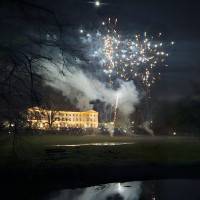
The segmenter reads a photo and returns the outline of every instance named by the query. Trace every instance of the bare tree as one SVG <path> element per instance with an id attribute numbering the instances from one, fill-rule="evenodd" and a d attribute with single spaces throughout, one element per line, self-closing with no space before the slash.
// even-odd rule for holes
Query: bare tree
<path id="1" fill-rule="evenodd" d="M 15 146 L 15 139 L 19 129 L 27 120 L 24 114 L 27 108 L 36 106 L 37 105 L 42 105 L 40 91 L 43 86 L 44 78 L 39 75 L 38 71 L 45 68 L 42 63 L 46 61 L 54 63 L 52 56 L 53 55 L 44 53 L 43 48 L 57 48 L 60 52 L 63 58 L 63 68 L 66 65 L 64 56 L 64 52 L 67 50 L 74 51 L 73 47 L 68 46 L 68 50 L 64 46 L 63 35 L 63 27 L 70 24 L 62 24 L 56 14 L 51 10 L 47 8 L 28 1 L 18 0 L 14 1 L 8 0 L 0 7 L 0 19 L 2 31 L 1 31 L 0 36 L 2 40 L 0 40 L 0 116 L 0 120 L 9 122 L 10 126 L 14 124 L 13 133 L 14 138 L 13 147 Z M 47 115 L 48 124 L 50 128 L 52 127 L 55 119 L 56 111 L 50 111 Z M 52 106 L 46 105 L 49 110 L 53 110 Z M 56 35 L 56 39 L 51 36 Z"/>

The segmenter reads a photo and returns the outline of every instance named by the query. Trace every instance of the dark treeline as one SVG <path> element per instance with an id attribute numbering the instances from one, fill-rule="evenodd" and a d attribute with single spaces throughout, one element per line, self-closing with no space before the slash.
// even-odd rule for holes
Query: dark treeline
<path id="1" fill-rule="evenodd" d="M 177 132 L 177 134 L 184 135 L 199 135 L 200 133 L 200 103 L 199 99 L 195 99 L 185 98 L 175 102 L 161 102 L 160 104 L 155 111 L 154 116 L 154 124 L 153 129 L 154 129 L 156 133 L 163 134 Z"/>

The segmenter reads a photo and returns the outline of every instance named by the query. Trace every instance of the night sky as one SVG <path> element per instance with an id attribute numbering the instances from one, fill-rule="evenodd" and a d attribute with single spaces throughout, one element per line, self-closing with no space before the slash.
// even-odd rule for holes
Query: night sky
<path id="1" fill-rule="evenodd" d="M 104 3 L 99 7 L 95 7 L 93 3 L 83 0 L 63 0 L 55 1 L 45 0 L 41 1 L 37 0 L 34 3 L 54 11 L 60 23 L 68 25 L 75 31 L 80 29 L 80 27 L 89 27 L 91 30 L 96 28 L 98 23 L 109 17 L 118 18 L 118 25 L 122 33 L 126 34 L 147 32 L 152 34 L 160 32 L 164 33 L 164 40 L 169 41 L 175 41 L 175 46 L 168 51 L 170 56 L 167 60 L 169 67 L 162 71 L 161 80 L 157 82 L 153 89 L 155 97 L 159 99 L 176 100 L 182 97 L 192 96 L 196 93 L 194 85 L 198 85 L 200 83 L 199 79 L 200 65 L 199 67 L 200 59 L 199 51 L 200 52 L 200 19 L 199 15 L 200 9 L 200 3 L 194 0 L 192 1 L 165 0 L 167 1 L 155 0 L 105 0 L 100 2 Z M 71 37 L 77 37 L 73 31 Z M 31 2 L 27 0 L 26 2 Z"/>
<path id="2" fill-rule="evenodd" d="M 192 95 L 194 91 L 193 85 L 199 83 L 200 61 L 200 23 L 199 19 L 200 3 L 197 1 L 176 1 L 146 0 L 106 0 L 101 2 L 105 3 L 101 7 L 97 8 L 92 4 L 82 0 L 67 0 L 69 1 L 60 0 L 58 3 L 54 1 L 43 1 L 43 5 L 48 5 L 51 9 L 55 9 L 56 13 L 59 13 L 63 20 L 67 17 L 70 21 L 77 29 L 81 26 L 89 26 L 91 27 L 108 17 L 114 17 L 118 18 L 120 30 L 126 33 L 142 32 L 146 31 L 152 33 L 159 32 L 163 32 L 166 40 L 172 40 L 176 42 L 176 44 L 170 51 L 170 56 L 168 60 L 169 68 L 163 72 L 160 82 L 156 84 L 156 93 L 158 92 L 158 98 L 167 98 L 171 100 Z"/>

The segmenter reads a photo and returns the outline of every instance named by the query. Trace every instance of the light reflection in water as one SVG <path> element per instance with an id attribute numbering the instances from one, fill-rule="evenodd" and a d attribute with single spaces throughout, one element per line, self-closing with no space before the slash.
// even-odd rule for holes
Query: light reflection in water
<path id="1" fill-rule="evenodd" d="M 56 193 L 50 195 L 52 196 L 47 199 L 52 200 L 116 200 L 139 200 L 140 195 L 141 191 L 141 182 L 130 182 L 126 183 L 112 183 L 98 186 L 90 187 L 83 189 L 76 189 L 72 190 L 68 189 L 66 190 L 62 190 Z"/>
<path id="2" fill-rule="evenodd" d="M 69 144 L 63 145 L 59 144 L 55 145 L 51 145 L 51 146 L 60 147 L 73 147 L 88 146 L 117 146 L 122 145 L 135 144 L 132 142 L 126 142 L 122 143 L 116 142 L 104 142 L 102 143 L 93 143 L 77 144 Z"/>
<path id="3" fill-rule="evenodd" d="M 184 200 L 200 200 L 200 189 L 199 191 L 200 180 L 180 179 L 176 180 L 175 178 L 171 180 L 156 180 L 137 182 L 138 181 L 133 182 L 121 183 L 113 183 L 96 186 L 86 188 L 59 190 L 61 191 L 51 193 L 45 200 L 175 200 L 179 199 Z"/>

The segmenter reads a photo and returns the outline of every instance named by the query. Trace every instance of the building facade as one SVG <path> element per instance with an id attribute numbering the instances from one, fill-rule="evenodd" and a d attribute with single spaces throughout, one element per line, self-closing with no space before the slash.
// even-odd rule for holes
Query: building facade
<path id="1" fill-rule="evenodd" d="M 37 107 L 32 107 L 34 108 L 29 108 L 27 111 L 27 120 L 31 128 L 37 129 L 41 129 L 45 130 L 51 128 L 61 130 L 59 129 L 72 128 L 97 128 L 98 126 L 98 112 L 91 110 L 83 112 L 77 112 L 48 110 Z"/>

